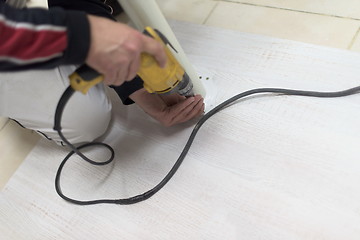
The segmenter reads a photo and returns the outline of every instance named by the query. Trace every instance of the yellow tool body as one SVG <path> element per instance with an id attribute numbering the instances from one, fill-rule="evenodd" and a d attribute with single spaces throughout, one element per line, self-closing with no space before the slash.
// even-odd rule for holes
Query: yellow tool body
<path id="1" fill-rule="evenodd" d="M 161 68 L 154 57 L 146 53 L 141 53 L 141 65 L 138 74 L 144 83 L 144 88 L 150 93 L 163 94 L 176 92 L 184 96 L 193 96 L 193 86 L 188 76 L 167 45 L 169 45 L 176 51 L 168 40 L 158 31 L 149 27 L 145 27 L 144 34 L 151 37 L 162 44 L 165 50 L 167 57 L 167 62 L 165 67 Z M 89 89 L 103 80 L 103 75 L 86 65 L 83 65 L 69 76 L 71 87 L 75 90 L 86 94 Z"/>
<path id="2" fill-rule="evenodd" d="M 86 94 L 90 88 L 99 83 L 103 81 L 104 77 L 96 71 L 88 66 L 87 65 L 83 65 L 80 67 L 74 72 L 69 76 L 71 86 L 74 90 L 82 92 L 84 94 Z"/>

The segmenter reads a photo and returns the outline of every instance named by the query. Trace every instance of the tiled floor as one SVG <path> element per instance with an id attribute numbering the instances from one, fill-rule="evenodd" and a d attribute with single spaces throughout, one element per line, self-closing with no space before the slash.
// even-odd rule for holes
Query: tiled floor
<path id="1" fill-rule="evenodd" d="M 341 1 L 337 0 L 274 0 L 270 1 L 264 0 L 156 0 L 167 18 L 230 29 L 299 41 L 360 52 L 360 1 L 356 0 Z M 0 118 L 0 189 L 36 143 L 38 136 L 33 132 L 22 129 L 12 122 Z M 44 5 L 44 0 L 30 0 L 30 6 Z"/>
<path id="2" fill-rule="evenodd" d="M 350 19 L 333 17 L 324 15 L 310 14 L 302 12 L 285 10 L 277 8 L 273 8 L 228 2 L 219 2 L 217 6 L 205 23 L 207 25 L 216 26 L 224 28 L 229 28 L 241 31 L 262 34 L 282 38 L 289 38 L 299 41 L 323 45 L 340 48 L 347 48 L 359 27 L 359 21 Z"/>

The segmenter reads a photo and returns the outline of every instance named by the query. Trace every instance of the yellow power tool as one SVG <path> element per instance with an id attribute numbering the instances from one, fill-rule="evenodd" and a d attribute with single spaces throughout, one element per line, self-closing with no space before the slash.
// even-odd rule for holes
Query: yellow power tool
<path id="1" fill-rule="evenodd" d="M 145 27 L 144 34 L 151 37 L 161 43 L 166 51 L 167 59 L 167 63 L 164 68 L 160 68 L 155 58 L 149 54 L 145 53 L 141 53 L 141 65 L 138 74 L 144 83 L 144 88 L 150 93 L 162 94 L 177 93 L 183 96 L 193 96 L 193 85 L 188 75 L 172 53 L 168 45 L 176 52 L 176 50 L 164 35 L 159 31 L 150 27 Z M 93 86 L 103 81 L 104 77 L 93 69 L 86 65 L 82 65 L 73 73 L 69 77 L 71 86 L 74 90 L 82 92 L 84 95 Z"/>

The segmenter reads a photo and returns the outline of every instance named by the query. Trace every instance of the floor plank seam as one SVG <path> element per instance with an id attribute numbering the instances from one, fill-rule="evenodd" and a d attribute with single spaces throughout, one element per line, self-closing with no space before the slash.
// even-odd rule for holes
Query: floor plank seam
<path id="1" fill-rule="evenodd" d="M 222 0 L 218 2 L 226 2 L 238 4 L 247 5 L 251 6 L 269 8 L 273 9 L 284 10 L 294 12 L 304 13 L 321 16 L 332 17 L 350 20 L 360 21 L 360 18 L 345 17 L 337 15 L 329 14 L 314 12 L 310 12 L 302 10 L 299 10 L 282 7 L 277 7 L 273 6 L 256 4 L 244 2 L 240 2 L 232 0 Z"/>
<path id="2" fill-rule="evenodd" d="M 206 23 L 212 14 L 219 4 L 220 1 L 217 1 L 217 2 L 211 10 L 207 16 L 201 24 L 203 25 L 206 24 Z"/>
<path id="3" fill-rule="evenodd" d="M 0 131 L 1 131 L 8 125 L 9 121 L 9 119 L 7 119 L 7 120 L 4 124 L 4 125 L 0 127 Z"/>
<path id="4" fill-rule="evenodd" d="M 353 46 L 356 40 L 359 35 L 360 31 L 360 26 L 357 31 L 351 41 L 347 49 L 350 50 L 351 50 L 351 49 Z"/>

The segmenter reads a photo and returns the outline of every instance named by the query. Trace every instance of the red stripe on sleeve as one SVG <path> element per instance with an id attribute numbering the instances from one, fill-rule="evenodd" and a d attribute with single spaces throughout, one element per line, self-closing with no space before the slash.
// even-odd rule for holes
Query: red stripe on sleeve
<path id="1" fill-rule="evenodd" d="M 43 30 L 35 31 L 30 29 L 18 28 L 12 28 L 6 25 L 2 22 L 0 22 L 0 56 L 15 58 L 22 60 L 29 60 L 37 58 L 49 57 L 58 53 L 62 53 L 67 47 L 67 34 L 65 30 L 63 31 Z"/>

